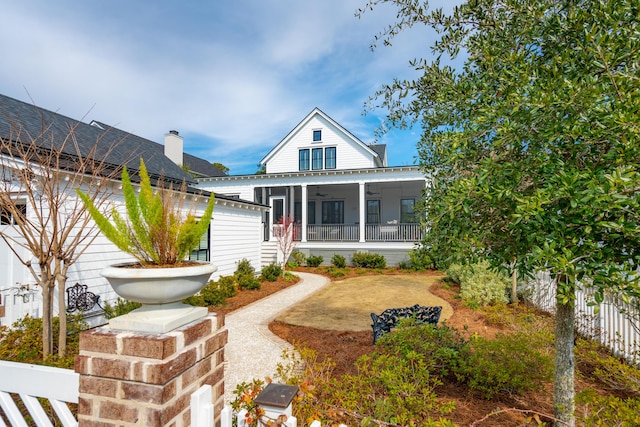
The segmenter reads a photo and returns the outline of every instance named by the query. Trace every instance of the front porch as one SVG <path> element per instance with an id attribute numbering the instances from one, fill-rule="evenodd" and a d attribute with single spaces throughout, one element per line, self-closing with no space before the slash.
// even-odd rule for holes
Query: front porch
<path id="1" fill-rule="evenodd" d="M 361 232 L 360 224 L 355 223 L 353 224 L 311 224 L 307 225 L 306 236 L 306 241 L 311 242 L 329 242 L 333 241 L 352 242 L 416 242 L 422 240 L 422 229 L 420 224 L 414 223 L 367 224 L 364 225 L 364 233 Z M 302 241 L 302 224 L 295 224 L 294 241 Z"/>

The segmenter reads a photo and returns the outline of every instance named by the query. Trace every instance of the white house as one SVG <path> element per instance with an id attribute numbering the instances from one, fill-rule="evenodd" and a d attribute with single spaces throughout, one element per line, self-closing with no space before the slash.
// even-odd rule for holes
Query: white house
<path id="1" fill-rule="evenodd" d="M 386 145 L 367 145 L 319 109 L 315 108 L 261 160 L 267 171 L 261 175 L 220 176 L 197 178 L 197 187 L 213 192 L 270 206 L 270 212 L 264 212 L 264 226 L 263 263 L 273 261 L 276 253 L 275 244 L 271 229 L 284 216 L 291 217 L 298 223 L 296 233 L 297 249 L 308 255 L 323 255 L 326 264 L 336 252 L 349 258 L 355 251 L 365 251 L 383 254 L 390 265 L 407 259 L 407 253 L 422 236 L 421 226 L 414 213 L 415 204 L 420 200 L 427 181 L 417 166 L 387 166 Z"/>
<path id="2" fill-rule="evenodd" d="M 20 144 L 17 128 L 22 138 L 41 134 L 45 129 L 48 136 L 43 142 L 57 144 L 72 130 L 80 153 L 88 153 L 97 140 L 108 162 L 114 166 L 125 165 L 135 175 L 142 157 L 153 180 L 162 177 L 173 184 L 180 184 L 185 180 L 192 186 L 196 183 L 192 176 L 225 176 L 206 160 L 183 153 L 183 140 L 177 131 L 171 131 L 165 135 L 164 145 L 131 134 L 97 121 L 87 124 L 0 94 L 0 138 Z M 258 271 L 261 267 L 262 219 L 269 207 L 256 202 L 216 194 L 215 208 L 209 232 L 202 240 L 201 247 L 193 253 L 191 257 L 216 264 L 218 269 L 213 278 L 234 273 L 238 260 L 247 258 Z M 34 286 L 34 280 L 4 241 L 0 239 L 0 325 L 8 325 L 27 314 L 38 317 L 42 312 L 41 290 Z M 112 263 L 130 261 L 129 257 L 120 251 L 103 236 L 99 236 L 71 269 L 67 283 L 67 288 L 76 283 L 86 284 L 91 292 L 99 295 L 102 303 L 114 300 L 116 296 L 104 278 L 100 277 L 100 270 Z M 11 219 L 2 211 L 0 217 L 0 232 L 18 234 Z M 112 182 L 115 205 L 123 205 L 119 182 Z M 193 198 L 199 197 L 200 213 L 204 208 L 207 199 L 194 193 Z M 74 147 L 70 147 L 69 156 L 77 155 Z M 0 187 L 0 191 L 9 191 L 7 185 Z M 25 202 L 25 208 L 30 216 L 29 204 Z M 11 171 L 0 170 L 5 177 Z M 17 200 L 25 195 L 16 192 Z M 190 174 L 184 172 L 183 167 L 189 170 Z"/>

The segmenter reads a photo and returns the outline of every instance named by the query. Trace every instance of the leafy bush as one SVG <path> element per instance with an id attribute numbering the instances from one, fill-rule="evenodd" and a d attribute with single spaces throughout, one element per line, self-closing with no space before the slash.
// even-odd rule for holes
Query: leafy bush
<path id="1" fill-rule="evenodd" d="M 460 284 L 461 282 L 463 273 L 465 268 L 463 265 L 459 264 L 455 263 L 457 264 L 452 264 L 448 267 L 446 271 L 446 275 L 447 279 L 455 283 Z"/>
<path id="2" fill-rule="evenodd" d="M 470 266 L 463 272 L 460 291 L 461 298 L 465 301 L 482 306 L 498 303 L 508 303 L 507 292 L 506 292 L 510 285 L 508 278 L 503 275 L 503 274 L 490 270 L 488 261 L 484 261 Z"/>
<path id="3" fill-rule="evenodd" d="M 611 355 L 609 351 L 594 341 L 579 339 L 576 346 L 576 364 L 582 373 L 594 381 L 601 384 L 610 390 L 621 393 L 628 396 L 640 397 L 640 370 Z"/>
<path id="4" fill-rule="evenodd" d="M 334 267 L 341 268 L 345 268 L 347 264 L 347 262 L 345 257 L 339 254 L 334 254 L 331 260 L 331 262 Z"/>
<path id="5" fill-rule="evenodd" d="M 6 326 L 0 326 L 0 360 L 6 360 L 15 362 L 45 365 L 73 369 L 74 363 L 74 356 L 79 352 L 79 333 L 88 327 L 81 314 L 77 315 L 69 315 L 67 319 L 67 355 L 62 357 L 58 356 L 57 340 L 54 340 L 53 354 L 46 359 L 42 360 L 42 319 L 26 316 L 14 322 L 10 328 Z M 59 317 L 54 317 L 52 324 L 53 336 L 57 336 L 59 332 Z"/>
<path id="6" fill-rule="evenodd" d="M 348 374 L 337 380 L 332 381 L 333 388 L 332 401 L 340 404 L 342 408 L 355 413 L 365 414 L 366 418 L 371 418 L 396 425 L 417 426 L 432 425 L 429 416 L 450 412 L 455 407 L 453 402 L 445 403 L 439 402 L 434 389 L 442 383 L 432 372 L 432 362 L 423 354 L 410 350 L 406 354 L 397 354 L 375 353 L 370 356 L 365 355 L 356 362 L 359 374 L 355 375 Z M 370 425 L 353 418 L 344 420 L 351 425 Z"/>
<path id="7" fill-rule="evenodd" d="M 107 302 L 105 303 L 104 308 L 105 318 L 110 319 L 123 315 L 124 315 L 142 306 L 142 304 L 138 302 L 129 301 L 118 297 L 113 307 Z"/>
<path id="8" fill-rule="evenodd" d="M 354 267 L 371 268 L 386 268 L 386 259 L 380 254 L 360 252 L 355 252 L 352 257 L 352 264 Z"/>
<path id="9" fill-rule="evenodd" d="M 239 287 L 246 290 L 255 290 L 260 289 L 261 285 L 260 280 L 256 276 L 254 267 L 251 265 L 250 261 L 246 259 L 242 259 L 238 264 L 236 271 L 234 272 L 234 276 L 237 282 Z"/>
<path id="10" fill-rule="evenodd" d="M 497 303 L 508 303 L 507 290 L 510 286 L 509 279 L 502 274 L 491 270 L 488 261 L 481 261 L 481 262 L 469 265 L 451 264 L 446 272 L 448 280 L 455 282 L 460 284 L 460 296 L 469 306 L 473 307 L 484 306 Z"/>
<path id="11" fill-rule="evenodd" d="M 499 335 L 493 340 L 478 337 L 470 341 L 470 356 L 463 360 L 456 373 L 458 379 L 468 384 L 469 388 L 480 392 L 485 398 L 490 399 L 501 393 L 511 393 L 522 394 L 527 391 L 540 389 L 545 381 L 551 381 L 553 365 L 552 358 L 538 350 L 540 345 L 535 336 L 519 333 L 509 335 Z"/>
<path id="12" fill-rule="evenodd" d="M 282 275 L 283 271 L 281 266 L 275 263 L 272 263 L 267 266 L 263 267 L 261 277 L 262 279 L 270 282 L 274 282 L 278 280 L 278 278 Z"/>
<path id="13" fill-rule="evenodd" d="M 455 379 L 455 373 L 464 358 L 468 357 L 469 349 L 468 344 L 457 329 L 444 325 L 440 326 L 427 324 L 418 324 L 415 319 L 401 319 L 393 333 L 383 335 L 377 342 L 378 351 L 407 356 L 411 352 L 416 352 L 425 356 L 432 364 L 430 372 L 442 378 Z"/>
<path id="14" fill-rule="evenodd" d="M 577 418 L 581 420 L 586 426 L 619 426 L 628 427 L 640 425 L 640 398 L 636 397 L 631 397 L 623 399 L 613 396 L 601 396 L 593 390 L 584 390 L 576 395 Z"/>
<path id="15" fill-rule="evenodd" d="M 289 265 L 294 268 L 300 266 L 304 266 L 306 262 L 306 256 L 301 252 L 297 250 L 295 250 L 291 253 L 288 264 Z"/>
<path id="16" fill-rule="evenodd" d="M 322 256 L 318 255 L 314 256 L 309 256 L 306 261 L 307 265 L 310 267 L 317 267 L 321 265 L 324 260 Z"/>
<path id="17" fill-rule="evenodd" d="M 238 284 L 234 276 L 221 276 L 217 282 L 211 281 L 196 295 L 191 296 L 183 300 L 183 303 L 190 304 L 196 306 L 202 306 L 206 307 L 211 306 L 220 306 L 224 304 L 227 298 L 234 296 L 237 292 Z"/>
<path id="18" fill-rule="evenodd" d="M 409 266 L 413 269 L 418 271 L 422 271 L 436 268 L 435 267 L 435 263 L 433 258 L 429 250 L 425 246 L 420 245 L 409 252 Z"/>

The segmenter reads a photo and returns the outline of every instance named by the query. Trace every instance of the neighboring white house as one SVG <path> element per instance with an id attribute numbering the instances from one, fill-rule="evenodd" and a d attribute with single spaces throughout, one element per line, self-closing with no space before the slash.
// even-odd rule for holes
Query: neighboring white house
<path id="1" fill-rule="evenodd" d="M 297 249 L 306 254 L 323 255 L 326 264 L 336 252 L 349 258 L 357 250 L 384 254 L 390 265 L 407 259 L 407 253 L 422 236 L 422 230 L 414 211 L 416 203 L 420 200 L 427 181 L 417 166 L 387 166 L 386 145 L 367 145 L 323 112 L 317 108 L 308 115 L 261 160 L 267 171 L 261 175 L 220 176 L 197 178 L 199 188 L 270 206 L 270 212 L 265 212 L 264 223 L 263 263 L 273 262 L 276 252 L 274 238 L 270 235 L 274 224 L 283 216 L 292 217 L 297 223 L 296 235 Z"/>
<path id="2" fill-rule="evenodd" d="M 23 135 L 36 135 L 46 128 L 53 139 L 62 138 L 73 128 L 78 147 L 82 151 L 99 141 L 107 148 L 117 143 L 117 149 L 109 152 L 108 162 L 114 165 L 126 165 L 134 174 L 139 166 L 139 159 L 143 158 L 152 178 L 162 177 L 167 181 L 179 184 L 186 180 L 192 187 L 195 183 L 193 176 L 225 176 L 206 160 L 183 153 L 183 141 L 177 131 L 171 131 L 165 136 L 164 146 L 95 121 L 87 124 L 0 94 L 0 138 L 14 138 L 11 128 L 20 127 Z M 246 257 L 259 272 L 261 266 L 262 218 L 269 208 L 261 204 L 223 195 L 216 195 L 215 207 L 209 233 L 204 237 L 200 248 L 192 254 L 193 258 L 208 261 L 218 266 L 218 271 L 213 275 L 213 279 L 234 273 L 238 261 Z M 38 317 L 42 312 L 41 290 L 33 286 L 34 280 L 28 271 L 17 259 L 5 242 L 0 239 L 0 325 L 8 325 L 27 314 Z M 102 303 L 114 300 L 116 296 L 100 273 L 101 269 L 113 263 L 132 260 L 102 236 L 99 236 L 70 271 L 67 288 L 76 283 L 86 284 L 91 292 L 99 295 Z M 16 233 L 9 218 L 1 214 L 0 228 L 3 232 Z M 123 205 L 122 195 L 118 195 L 112 200 L 115 205 Z M 207 199 L 199 196 L 199 208 L 202 213 Z M 114 182 L 114 193 L 119 194 L 119 182 Z M 185 173 L 184 166 L 192 175 Z"/>

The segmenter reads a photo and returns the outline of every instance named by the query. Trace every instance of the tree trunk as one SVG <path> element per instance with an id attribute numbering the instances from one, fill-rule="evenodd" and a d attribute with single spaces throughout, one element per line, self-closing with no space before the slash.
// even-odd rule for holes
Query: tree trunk
<path id="1" fill-rule="evenodd" d="M 514 265 L 514 269 L 512 273 L 512 283 L 511 302 L 514 304 L 518 303 L 517 288 L 517 271 Z"/>
<path id="2" fill-rule="evenodd" d="M 575 409 L 574 396 L 575 398 L 574 381 L 575 370 L 574 347 L 574 328 L 575 310 L 573 304 L 557 304 L 556 316 L 555 367 L 554 392 L 554 413 L 555 417 L 564 423 L 556 423 L 557 426 L 566 426 L 575 427 L 575 422 L 574 413 Z"/>
<path id="3" fill-rule="evenodd" d="M 58 291 L 58 301 L 59 323 L 58 348 L 58 355 L 62 357 L 66 355 L 67 331 L 67 324 L 66 301 L 66 277 L 59 277 L 57 281 Z"/>
<path id="4" fill-rule="evenodd" d="M 53 335 L 52 331 L 53 305 L 53 288 L 49 287 L 47 283 L 42 287 L 43 299 L 42 332 L 43 349 L 42 349 L 43 359 L 52 354 L 53 350 Z"/>

